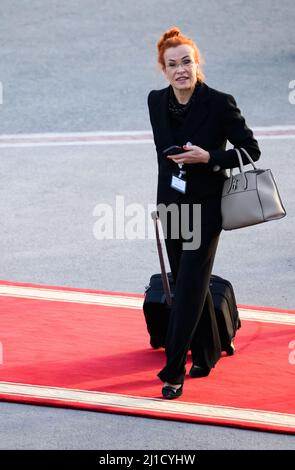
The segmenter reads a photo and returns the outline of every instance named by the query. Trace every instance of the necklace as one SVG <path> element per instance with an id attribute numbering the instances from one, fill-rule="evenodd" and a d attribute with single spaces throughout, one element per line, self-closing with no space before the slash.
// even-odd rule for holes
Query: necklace
<path id="1" fill-rule="evenodd" d="M 195 100 L 196 94 L 196 92 L 198 88 L 198 84 L 197 83 L 192 94 L 189 100 L 186 104 L 182 104 L 178 102 L 175 96 L 172 86 L 170 88 L 169 103 L 168 105 L 169 109 L 169 113 L 175 118 L 181 120 L 185 117 L 189 110 L 192 104 Z"/>

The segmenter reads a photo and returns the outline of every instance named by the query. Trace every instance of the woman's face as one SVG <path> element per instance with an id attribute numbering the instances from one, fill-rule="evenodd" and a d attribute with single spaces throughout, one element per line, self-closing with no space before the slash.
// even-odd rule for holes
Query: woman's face
<path id="1" fill-rule="evenodd" d="M 165 67 L 163 71 L 166 77 L 170 83 L 172 87 L 178 90 L 182 90 L 191 89 L 195 86 L 197 79 L 197 70 L 198 64 L 196 64 L 194 57 L 194 51 L 192 47 L 188 45 L 179 45 L 179 46 L 168 48 L 164 53 L 164 57 Z"/>

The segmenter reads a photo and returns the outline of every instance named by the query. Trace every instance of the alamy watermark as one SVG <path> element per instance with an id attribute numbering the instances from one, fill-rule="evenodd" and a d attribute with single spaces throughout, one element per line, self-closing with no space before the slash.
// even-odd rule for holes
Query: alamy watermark
<path id="1" fill-rule="evenodd" d="M 149 239 L 155 239 L 155 234 L 154 223 L 151 217 L 151 212 L 155 210 L 155 204 L 148 204 L 146 208 L 142 204 L 136 203 L 125 205 L 124 196 L 116 195 L 115 205 L 111 205 L 106 203 L 100 203 L 96 205 L 93 211 L 93 216 L 98 218 L 93 227 L 93 232 L 94 236 L 97 240 L 114 239 L 140 240 Z M 162 228 L 163 236 L 160 231 L 160 238 L 167 237 L 174 239 L 181 238 L 183 250 L 195 250 L 199 248 L 201 244 L 201 204 L 182 204 L 178 205 L 173 203 L 169 205 L 158 204 L 157 209 Z"/>
<path id="2" fill-rule="evenodd" d="M 0 105 L 3 104 L 3 85 L 1 81 L 0 82 Z"/>
<path id="3" fill-rule="evenodd" d="M 288 97 L 290 105 L 291 104 L 295 104 L 295 80 L 291 80 L 289 83 L 289 89 L 291 89 L 291 92 L 290 90 Z"/>
<path id="4" fill-rule="evenodd" d="M 294 365 L 295 365 L 295 340 L 294 340 L 290 341 L 290 342 L 288 346 L 290 350 L 291 348 L 291 352 L 290 352 L 288 357 L 289 363 L 289 364 Z"/>

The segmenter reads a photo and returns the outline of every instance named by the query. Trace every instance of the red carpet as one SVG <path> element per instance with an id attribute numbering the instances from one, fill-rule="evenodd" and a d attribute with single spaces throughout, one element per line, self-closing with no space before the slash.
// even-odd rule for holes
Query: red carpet
<path id="1" fill-rule="evenodd" d="M 294 384 L 295 358 L 295 311 L 243 306 L 239 306 L 243 326 L 236 337 L 236 355 L 222 358 L 208 377 L 199 379 L 186 378 L 183 395 L 179 400 L 168 401 L 161 398 L 161 381 L 155 376 L 164 364 L 164 351 L 150 348 L 142 311 L 143 296 L 139 295 L 36 285 L 0 281 L 0 308 L 1 314 L 0 353 L 0 396 L 2 400 L 67 407 L 220 425 L 293 433 L 295 429 Z M 189 356 L 187 371 L 192 363 Z"/>

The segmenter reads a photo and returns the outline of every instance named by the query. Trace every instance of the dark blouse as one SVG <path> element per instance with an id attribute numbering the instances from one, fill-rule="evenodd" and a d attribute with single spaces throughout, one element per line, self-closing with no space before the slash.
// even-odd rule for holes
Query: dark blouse
<path id="1" fill-rule="evenodd" d="M 197 98 L 198 92 L 200 88 L 199 84 L 201 83 L 197 82 L 191 97 L 189 101 L 185 105 L 178 102 L 173 90 L 172 86 L 170 86 L 169 102 L 168 106 L 169 110 L 170 123 L 172 131 L 176 141 L 178 141 L 178 134 L 182 127 L 193 103 Z"/>

